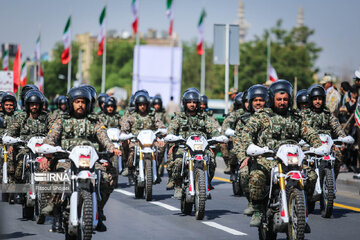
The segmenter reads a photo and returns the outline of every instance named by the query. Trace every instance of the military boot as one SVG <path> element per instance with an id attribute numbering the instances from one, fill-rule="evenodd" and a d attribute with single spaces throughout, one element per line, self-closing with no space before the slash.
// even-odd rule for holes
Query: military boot
<path id="1" fill-rule="evenodd" d="M 41 214 L 42 214 L 46 216 L 52 215 L 50 214 L 53 212 L 54 204 L 51 202 L 50 202 L 42 209 L 41 210 Z"/>
<path id="2" fill-rule="evenodd" d="M 135 178 L 134 171 L 131 169 L 127 170 L 129 171 L 128 174 L 128 185 L 133 186 L 135 183 Z"/>
<path id="3" fill-rule="evenodd" d="M 174 181 L 174 190 L 175 188 L 174 194 L 174 198 L 180 200 L 181 200 L 182 194 L 182 189 L 181 184 L 182 186 L 181 180 L 182 179 Z"/>
<path id="4" fill-rule="evenodd" d="M 103 232 L 107 231 L 107 227 L 104 225 L 103 220 L 99 219 L 98 223 L 96 227 L 96 230 L 99 232 Z"/>
<path id="5" fill-rule="evenodd" d="M 230 174 L 231 172 L 231 170 L 230 161 L 228 157 L 224 157 L 224 161 L 226 165 L 226 167 L 224 171 L 224 174 Z"/>
<path id="6" fill-rule="evenodd" d="M 248 216 L 252 216 L 254 212 L 254 209 L 251 202 L 250 203 L 249 201 L 248 206 L 244 211 L 243 214 Z"/>
<path id="7" fill-rule="evenodd" d="M 174 182 L 172 178 L 169 178 L 168 182 L 166 186 L 166 190 L 170 190 L 174 189 Z"/>
<path id="8" fill-rule="evenodd" d="M 261 223 L 262 215 L 261 209 L 262 209 L 260 204 L 253 204 L 253 209 L 254 209 L 250 223 L 250 227 L 259 227 Z"/>
<path id="9" fill-rule="evenodd" d="M 55 206 L 53 210 L 54 215 L 52 227 L 52 232 L 57 232 L 61 233 L 65 231 L 64 230 L 62 226 L 62 218 L 61 214 L 62 214 L 59 206 Z"/>
<path id="10" fill-rule="evenodd" d="M 124 168 L 121 174 L 123 176 L 128 176 L 128 168 Z"/>

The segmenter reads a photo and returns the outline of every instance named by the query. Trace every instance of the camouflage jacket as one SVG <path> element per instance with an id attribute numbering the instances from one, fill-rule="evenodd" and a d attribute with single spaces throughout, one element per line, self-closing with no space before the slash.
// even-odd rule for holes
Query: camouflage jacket
<path id="1" fill-rule="evenodd" d="M 113 150 L 114 146 L 111 142 L 107 135 L 106 131 L 106 127 L 99 120 L 95 114 L 90 114 L 84 118 L 79 119 L 75 118 L 68 114 L 63 114 L 61 118 L 57 118 L 53 124 L 44 141 L 44 143 L 52 145 L 60 145 L 64 149 L 71 149 L 76 146 L 81 145 L 86 145 L 93 146 L 97 150 L 99 150 L 99 145 L 102 145 L 107 151 Z"/>
<path id="2" fill-rule="evenodd" d="M 238 121 L 241 120 L 241 116 L 247 113 L 242 109 L 238 109 L 238 110 L 233 111 L 228 114 L 224 120 L 223 124 L 222 125 L 222 133 L 224 134 L 225 131 L 229 128 L 235 130 Z"/>
<path id="3" fill-rule="evenodd" d="M 12 115 L 8 115 L 2 112 L 0 112 L 0 117 L 2 120 L 2 127 L 0 127 L 0 137 L 2 137 L 5 132 L 5 129 L 9 126 L 10 126 L 12 122 L 13 122 L 15 118 L 16 120 L 16 114 L 17 116 L 18 112 L 14 112 Z"/>
<path id="4" fill-rule="evenodd" d="M 177 136 L 181 136 L 185 139 L 192 135 L 202 135 L 208 139 L 212 137 L 220 135 L 220 133 L 218 130 L 218 125 L 214 123 L 214 121 L 207 113 L 201 112 L 198 113 L 194 116 L 187 115 L 185 112 L 176 112 L 168 127 L 168 134 L 173 134 Z"/>
<path id="5" fill-rule="evenodd" d="M 290 110 L 285 116 L 274 113 L 271 108 L 264 108 L 250 117 L 248 123 L 244 126 L 236 143 L 240 152 L 244 153 L 250 144 L 255 144 L 261 147 L 267 146 L 271 149 L 277 150 L 280 145 L 287 143 L 297 144 L 302 138 L 313 147 L 317 147 L 321 146 L 321 141 L 318 135 L 314 129 L 310 127 L 297 111 Z M 241 161 L 243 160 L 241 154 L 239 159 Z"/>
<path id="6" fill-rule="evenodd" d="M 338 138 L 339 136 L 344 137 L 346 136 L 340 124 L 338 119 L 326 108 L 325 107 L 321 113 L 318 113 L 309 109 L 307 109 L 301 112 L 302 117 L 308 122 L 310 126 L 320 134 L 327 134 L 331 136 L 333 138 Z"/>
<path id="7" fill-rule="evenodd" d="M 161 120 L 156 117 L 155 112 L 154 110 L 150 110 L 150 112 L 145 116 L 141 116 L 139 113 L 135 112 L 127 117 L 123 122 L 120 129 L 126 133 L 132 133 L 136 135 L 137 135 L 140 130 L 150 129 L 151 130 L 156 130 L 160 128 L 166 128 L 164 124 Z"/>
<path id="8" fill-rule="evenodd" d="M 235 134 L 233 138 L 233 149 L 231 150 L 234 155 L 237 156 L 237 159 L 245 159 L 246 155 L 246 153 L 243 148 L 242 149 L 240 143 L 241 133 L 244 127 L 248 122 L 250 118 L 253 114 L 246 112 L 243 109 L 243 114 L 238 117 L 235 128 Z M 226 131 L 226 129 L 223 130 Z"/>
<path id="9" fill-rule="evenodd" d="M 169 121 L 169 117 L 163 109 L 160 111 L 155 111 L 155 116 L 159 119 L 165 124 L 169 124 L 170 120 Z"/>
<path id="10" fill-rule="evenodd" d="M 119 128 L 120 130 L 121 124 L 121 117 L 118 113 L 112 114 L 114 115 L 109 115 L 101 111 L 98 115 L 99 120 L 101 120 L 106 128 Z"/>
<path id="11" fill-rule="evenodd" d="M 46 112 L 42 112 L 38 117 L 37 119 L 32 119 L 24 110 L 23 112 L 19 112 L 13 119 L 13 121 L 10 126 L 8 126 L 6 131 L 9 136 L 16 137 L 20 137 L 24 140 L 26 141 L 30 139 L 31 137 L 36 136 L 45 136 L 49 129 L 49 120 L 48 115 Z"/>
<path id="12" fill-rule="evenodd" d="M 67 112 L 60 110 L 62 109 L 57 109 L 55 110 L 54 111 L 54 112 L 50 114 L 49 119 L 50 126 L 52 126 L 52 125 L 57 118 L 62 117 L 60 116 L 64 114 Z"/>

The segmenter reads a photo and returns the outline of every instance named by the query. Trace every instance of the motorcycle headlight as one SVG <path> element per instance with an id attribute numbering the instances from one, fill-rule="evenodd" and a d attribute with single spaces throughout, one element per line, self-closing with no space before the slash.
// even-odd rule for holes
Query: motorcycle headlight
<path id="1" fill-rule="evenodd" d="M 288 164 L 291 165 L 298 165 L 299 161 L 297 154 L 290 154 L 290 152 L 287 156 Z"/>
<path id="2" fill-rule="evenodd" d="M 79 159 L 79 167 L 85 167 L 83 168 L 90 167 L 90 156 L 85 156 L 81 155 Z"/>
<path id="3" fill-rule="evenodd" d="M 35 144 L 35 152 L 38 152 L 39 148 L 43 145 L 41 144 Z"/>
<path id="4" fill-rule="evenodd" d="M 203 145 L 201 144 L 194 144 L 194 150 L 197 151 L 202 151 L 203 149 Z"/>

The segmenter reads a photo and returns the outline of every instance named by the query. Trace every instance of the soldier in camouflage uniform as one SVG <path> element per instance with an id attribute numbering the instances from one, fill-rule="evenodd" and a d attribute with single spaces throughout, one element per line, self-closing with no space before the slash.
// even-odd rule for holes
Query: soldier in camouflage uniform
<path id="1" fill-rule="evenodd" d="M 305 110 L 305 109 L 309 108 L 309 99 L 307 91 L 307 89 L 302 89 L 298 91 L 296 97 L 296 102 L 297 108 L 301 111 Z"/>
<path id="2" fill-rule="evenodd" d="M 64 149 L 71 150 L 74 146 L 84 145 L 93 146 L 98 152 L 100 144 L 109 152 L 113 152 L 117 157 L 121 154 L 120 150 L 114 148 L 114 146 L 111 142 L 106 133 L 106 128 L 98 118 L 94 117 L 95 114 L 89 114 L 92 110 L 91 97 L 90 93 L 85 87 L 71 88 L 68 94 L 69 104 L 69 114 L 63 114 L 61 118 L 56 119 L 44 141 L 44 144 L 59 145 Z M 108 198 L 111 192 L 104 192 L 104 190 L 109 189 L 112 191 L 111 186 L 113 185 L 113 181 L 111 175 L 107 173 L 106 168 L 108 167 L 108 163 L 101 164 L 97 163 L 96 164 L 95 168 L 102 170 L 101 191 L 102 199 L 99 203 L 99 222 L 96 229 L 99 231 L 106 231 L 106 227 L 103 223 L 104 220 L 103 209 Z M 61 221 L 60 204 L 59 195 L 55 194 L 52 201 L 47 207 L 43 209 L 43 212 L 47 214 L 53 211 L 54 216 L 53 231 L 62 231 Z M 71 166 L 69 162 L 65 163 L 57 163 L 56 159 L 50 159 L 50 164 L 45 157 L 41 164 L 41 168 L 46 168 L 49 166 L 55 166 L 56 171 L 63 171 Z"/>
<path id="3" fill-rule="evenodd" d="M 236 156 L 235 160 L 239 159 L 243 159 L 243 153 L 239 150 L 241 150 L 241 146 L 239 146 L 241 132 L 244 127 L 248 122 L 251 116 L 256 112 L 258 112 L 264 108 L 265 108 L 268 101 L 268 90 L 265 86 L 257 84 L 252 86 L 248 89 L 248 100 L 249 104 L 248 111 L 250 112 L 243 114 L 237 119 L 235 131 L 234 142 L 234 147 L 232 153 Z M 239 169 L 240 173 L 240 181 L 241 187 L 248 201 L 248 207 L 244 210 L 244 214 L 250 216 L 252 215 L 254 211 L 251 200 L 249 192 L 249 170 L 251 167 L 251 160 L 247 166 L 243 166 L 243 167 Z M 238 167 L 242 164 L 239 160 L 238 163 L 234 163 L 235 166 Z"/>
<path id="4" fill-rule="evenodd" d="M 100 111 L 97 113 L 100 114 L 104 111 L 103 104 L 104 106 L 104 103 L 109 96 L 108 94 L 104 93 L 100 93 L 98 96 L 97 100 L 99 108 L 100 108 Z M 115 110 L 116 112 L 116 109 Z"/>
<path id="5" fill-rule="evenodd" d="M 42 93 L 37 90 L 29 90 L 24 99 L 25 111 L 19 113 L 11 124 L 7 129 L 7 135 L 13 137 L 21 137 L 26 143 L 29 139 L 34 136 L 45 136 L 48 131 L 49 127 L 49 121 L 48 114 L 43 111 L 43 97 Z M 28 153 L 29 149 L 26 148 L 19 150 L 15 157 L 16 161 L 15 166 L 16 164 L 15 178 L 17 182 L 21 182 L 24 155 Z M 9 148 L 9 153 L 11 154 L 14 148 L 11 145 Z M 15 149 L 14 154 L 18 151 Z"/>
<path id="6" fill-rule="evenodd" d="M 346 135 L 341 126 L 338 119 L 333 115 L 325 105 L 326 94 L 324 88 L 319 85 L 315 85 L 308 88 L 309 102 L 310 108 L 302 111 L 302 115 L 304 119 L 308 122 L 310 126 L 314 129 L 320 134 L 326 134 L 330 136 L 334 139 L 340 137 L 345 137 Z M 342 161 L 342 156 L 341 152 L 338 148 L 334 147 L 336 158 L 334 167 L 335 177 L 337 178 Z"/>
<path id="7" fill-rule="evenodd" d="M 209 139 L 212 137 L 220 135 L 218 127 L 207 113 L 205 113 L 199 110 L 200 106 L 200 93 L 195 89 L 189 89 L 184 92 L 182 101 L 184 111 L 176 113 L 174 117 L 171 121 L 168 127 L 168 134 L 172 134 L 177 136 L 181 136 L 185 139 L 192 135 L 201 135 Z M 180 200 L 182 193 L 181 185 L 182 183 L 182 179 L 181 172 L 184 150 L 175 145 L 171 150 L 173 154 L 173 159 L 168 162 L 166 170 L 172 172 L 175 188 L 174 197 Z M 209 184 L 214 175 L 216 166 L 214 156 L 212 156 L 209 165 Z"/>
<path id="8" fill-rule="evenodd" d="M 149 129 L 155 131 L 161 128 L 165 128 L 164 124 L 161 120 L 156 117 L 154 109 L 150 108 L 150 98 L 148 92 L 145 90 L 140 90 L 135 93 L 134 99 L 135 105 L 135 112 L 127 117 L 122 124 L 121 128 L 123 132 L 128 133 L 126 134 L 132 133 L 135 135 L 137 135 L 141 129 L 142 130 Z M 129 183 L 133 185 L 134 179 L 134 169 L 135 171 L 134 162 L 134 149 L 137 143 L 133 142 L 129 142 L 129 152 L 127 164 L 128 169 Z M 161 148 L 164 146 L 164 142 L 158 142 L 158 146 Z"/>
<path id="9" fill-rule="evenodd" d="M 300 139 L 304 139 L 315 147 L 321 147 L 321 141 L 315 130 L 311 128 L 305 120 L 295 111 L 291 110 L 292 88 L 291 84 L 285 80 L 278 80 L 270 85 L 269 89 L 270 103 L 271 108 L 265 108 L 256 113 L 249 119 L 248 123 L 244 126 L 237 143 L 239 147 L 238 157 L 241 164 L 240 169 L 248 164 L 249 158 L 245 156 L 246 150 L 250 144 L 255 144 L 261 147 L 268 147 L 275 150 L 285 143 L 294 142 L 298 143 Z M 275 163 L 263 157 L 258 157 L 252 160 L 249 183 L 249 192 L 254 210 L 249 226 L 258 227 L 261 221 L 263 204 L 266 204 L 266 194 L 265 190 L 266 184 L 269 184 L 271 170 Z M 308 181 L 316 181 L 316 173 L 315 176 L 308 175 Z"/>
<path id="10" fill-rule="evenodd" d="M 61 115 L 65 114 L 68 108 L 68 99 L 66 98 L 67 97 L 62 95 L 57 98 L 57 109 L 53 111 L 53 112 L 50 116 L 50 126 L 52 125 L 55 120 L 59 117 L 61 117 Z"/>

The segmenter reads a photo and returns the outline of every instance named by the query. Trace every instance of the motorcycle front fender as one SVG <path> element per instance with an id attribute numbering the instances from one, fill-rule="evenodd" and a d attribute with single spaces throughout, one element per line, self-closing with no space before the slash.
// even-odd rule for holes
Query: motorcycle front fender
<path id="1" fill-rule="evenodd" d="M 70 213 L 69 220 L 70 226 L 76 227 L 77 225 L 78 227 L 78 192 L 74 192 L 71 194 L 70 201 Z"/>

